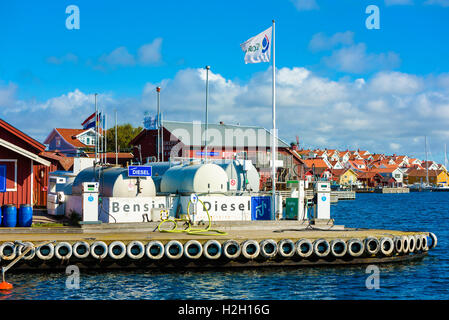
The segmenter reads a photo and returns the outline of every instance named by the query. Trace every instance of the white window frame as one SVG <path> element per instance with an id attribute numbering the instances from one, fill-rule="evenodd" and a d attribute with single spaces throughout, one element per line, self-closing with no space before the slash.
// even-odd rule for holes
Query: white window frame
<path id="1" fill-rule="evenodd" d="M 13 162 L 14 164 L 14 187 L 13 189 L 9 188 L 10 189 L 6 188 L 6 192 L 13 192 L 17 191 L 17 159 L 0 159 L 0 162 Z M 8 172 L 6 172 L 6 175 L 8 175 Z"/>

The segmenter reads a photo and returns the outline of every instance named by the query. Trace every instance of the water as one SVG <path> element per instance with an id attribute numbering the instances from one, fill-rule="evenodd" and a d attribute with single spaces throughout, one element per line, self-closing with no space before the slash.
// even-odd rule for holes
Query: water
<path id="1" fill-rule="evenodd" d="M 357 201 L 341 201 L 331 209 L 337 224 L 343 224 L 348 227 L 379 228 L 413 231 L 433 231 L 438 237 L 438 246 L 429 253 L 424 259 L 414 262 L 379 265 L 380 273 L 380 289 L 367 289 L 365 283 L 368 276 L 365 272 L 366 266 L 347 266 L 331 267 L 240 269 L 170 272 L 158 272 L 145 270 L 125 271 L 107 271 L 103 272 L 81 271 L 80 289 L 66 289 L 66 274 L 62 272 L 22 273 L 10 273 L 7 280 L 16 286 L 11 292 L 0 292 L 0 299 L 49 299 L 53 300 L 70 299 L 149 299 L 154 300 L 177 299 L 270 299 L 278 300 L 315 299 L 449 299 L 449 260 L 448 256 L 449 208 L 449 193 L 437 193 L 383 194 L 357 194 Z"/>

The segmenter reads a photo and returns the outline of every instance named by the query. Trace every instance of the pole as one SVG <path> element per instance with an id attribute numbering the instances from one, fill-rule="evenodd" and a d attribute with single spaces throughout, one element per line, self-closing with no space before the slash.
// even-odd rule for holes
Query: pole
<path id="1" fill-rule="evenodd" d="M 207 148 L 208 138 L 207 134 L 208 128 L 208 81 L 208 75 L 210 68 L 210 66 L 206 66 L 205 69 L 206 67 L 206 110 L 205 129 L 205 162 L 207 162 Z"/>
<path id="2" fill-rule="evenodd" d="M 160 148 L 161 150 L 160 143 L 160 87 L 158 87 L 156 88 L 157 94 L 157 162 L 161 161 L 160 160 Z"/>
<path id="3" fill-rule="evenodd" d="M 426 181 L 427 185 L 429 185 L 428 170 L 428 164 L 427 160 L 428 162 L 427 155 L 427 148 L 426 135 L 425 138 L 425 151 L 426 167 Z"/>
<path id="4" fill-rule="evenodd" d="M 117 111 L 115 108 L 114 112 L 115 110 L 115 153 L 116 161 L 116 165 L 118 165 L 118 151 L 117 134 Z"/>
<path id="5" fill-rule="evenodd" d="M 445 157 L 445 165 L 447 171 L 447 147 L 445 143 L 445 149 L 444 153 Z"/>
<path id="6" fill-rule="evenodd" d="M 97 118 L 98 114 L 97 101 L 97 93 L 95 93 L 95 131 L 95 151 L 94 170 L 94 176 L 96 180 L 96 165 L 97 161 L 98 145 L 98 137 Z"/>
<path id="7" fill-rule="evenodd" d="M 107 153 L 107 116 L 105 113 L 105 130 L 104 137 L 105 153 L 105 165 L 107 162 L 107 155 L 106 157 Z"/>
<path id="8" fill-rule="evenodd" d="M 162 154 L 161 159 L 162 157 L 162 162 L 164 162 L 164 136 L 163 121 L 162 119 L 163 117 L 161 112 L 161 140 L 162 150 Z"/>
<path id="9" fill-rule="evenodd" d="M 273 40 L 272 45 L 272 55 L 273 53 L 272 62 L 272 125 L 273 129 L 272 136 L 272 191 L 272 215 L 275 220 L 276 208 L 275 200 L 276 190 L 276 183 L 275 179 L 276 175 L 276 120 L 276 108 L 275 110 L 276 102 L 275 95 L 276 93 L 275 88 L 276 90 L 275 81 L 275 20 L 272 20 L 272 36 Z"/>

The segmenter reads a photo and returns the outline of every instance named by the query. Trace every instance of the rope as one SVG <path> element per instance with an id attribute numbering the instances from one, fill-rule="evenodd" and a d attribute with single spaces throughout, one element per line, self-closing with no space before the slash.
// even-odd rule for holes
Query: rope
<path id="1" fill-rule="evenodd" d="M 209 212 L 203 202 L 199 198 L 198 200 L 202 205 L 208 216 L 208 225 L 205 229 L 197 228 L 192 228 L 192 223 L 190 217 L 190 208 L 191 200 L 189 200 L 187 210 L 187 218 L 177 218 L 169 219 L 171 218 L 163 219 L 157 228 L 159 232 L 176 233 L 185 233 L 191 235 L 208 235 L 213 236 L 217 234 L 227 235 L 227 233 L 219 230 L 211 229 L 211 217 Z M 162 225 L 167 222 L 171 222 L 175 225 L 171 230 L 161 229 Z M 187 224 L 187 228 L 182 230 L 177 229 L 178 227 L 178 222 L 184 222 L 184 224 Z"/>

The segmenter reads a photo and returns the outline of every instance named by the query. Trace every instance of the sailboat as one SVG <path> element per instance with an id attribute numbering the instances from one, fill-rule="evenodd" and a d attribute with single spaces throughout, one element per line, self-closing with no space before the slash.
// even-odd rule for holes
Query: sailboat
<path id="1" fill-rule="evenodd" d="M 449 192 L 449 185 L 440 185 L 433 188 L 433 191 L 439 192 L 444 191 Z M 445 143 L 444 156 L 445 158 L 444 163 L 447 171 L 447 161 L 448 163 L 447 156 L 447 150 L 446 145 Z"/>
<path id="2" fill-rule="evenodd" d="M 424 184 L 421 180 L 421 183 L 416 183 L 410 186 L 409 187 L 410 191 L 427 192 L 433 191 L 432 190 L 433 188 L 432 187 L 429 183 L 428 167 L 427 150 L 427 140 L 425 135 L 425 152 L 426 172 L 426 181 Z"/>

